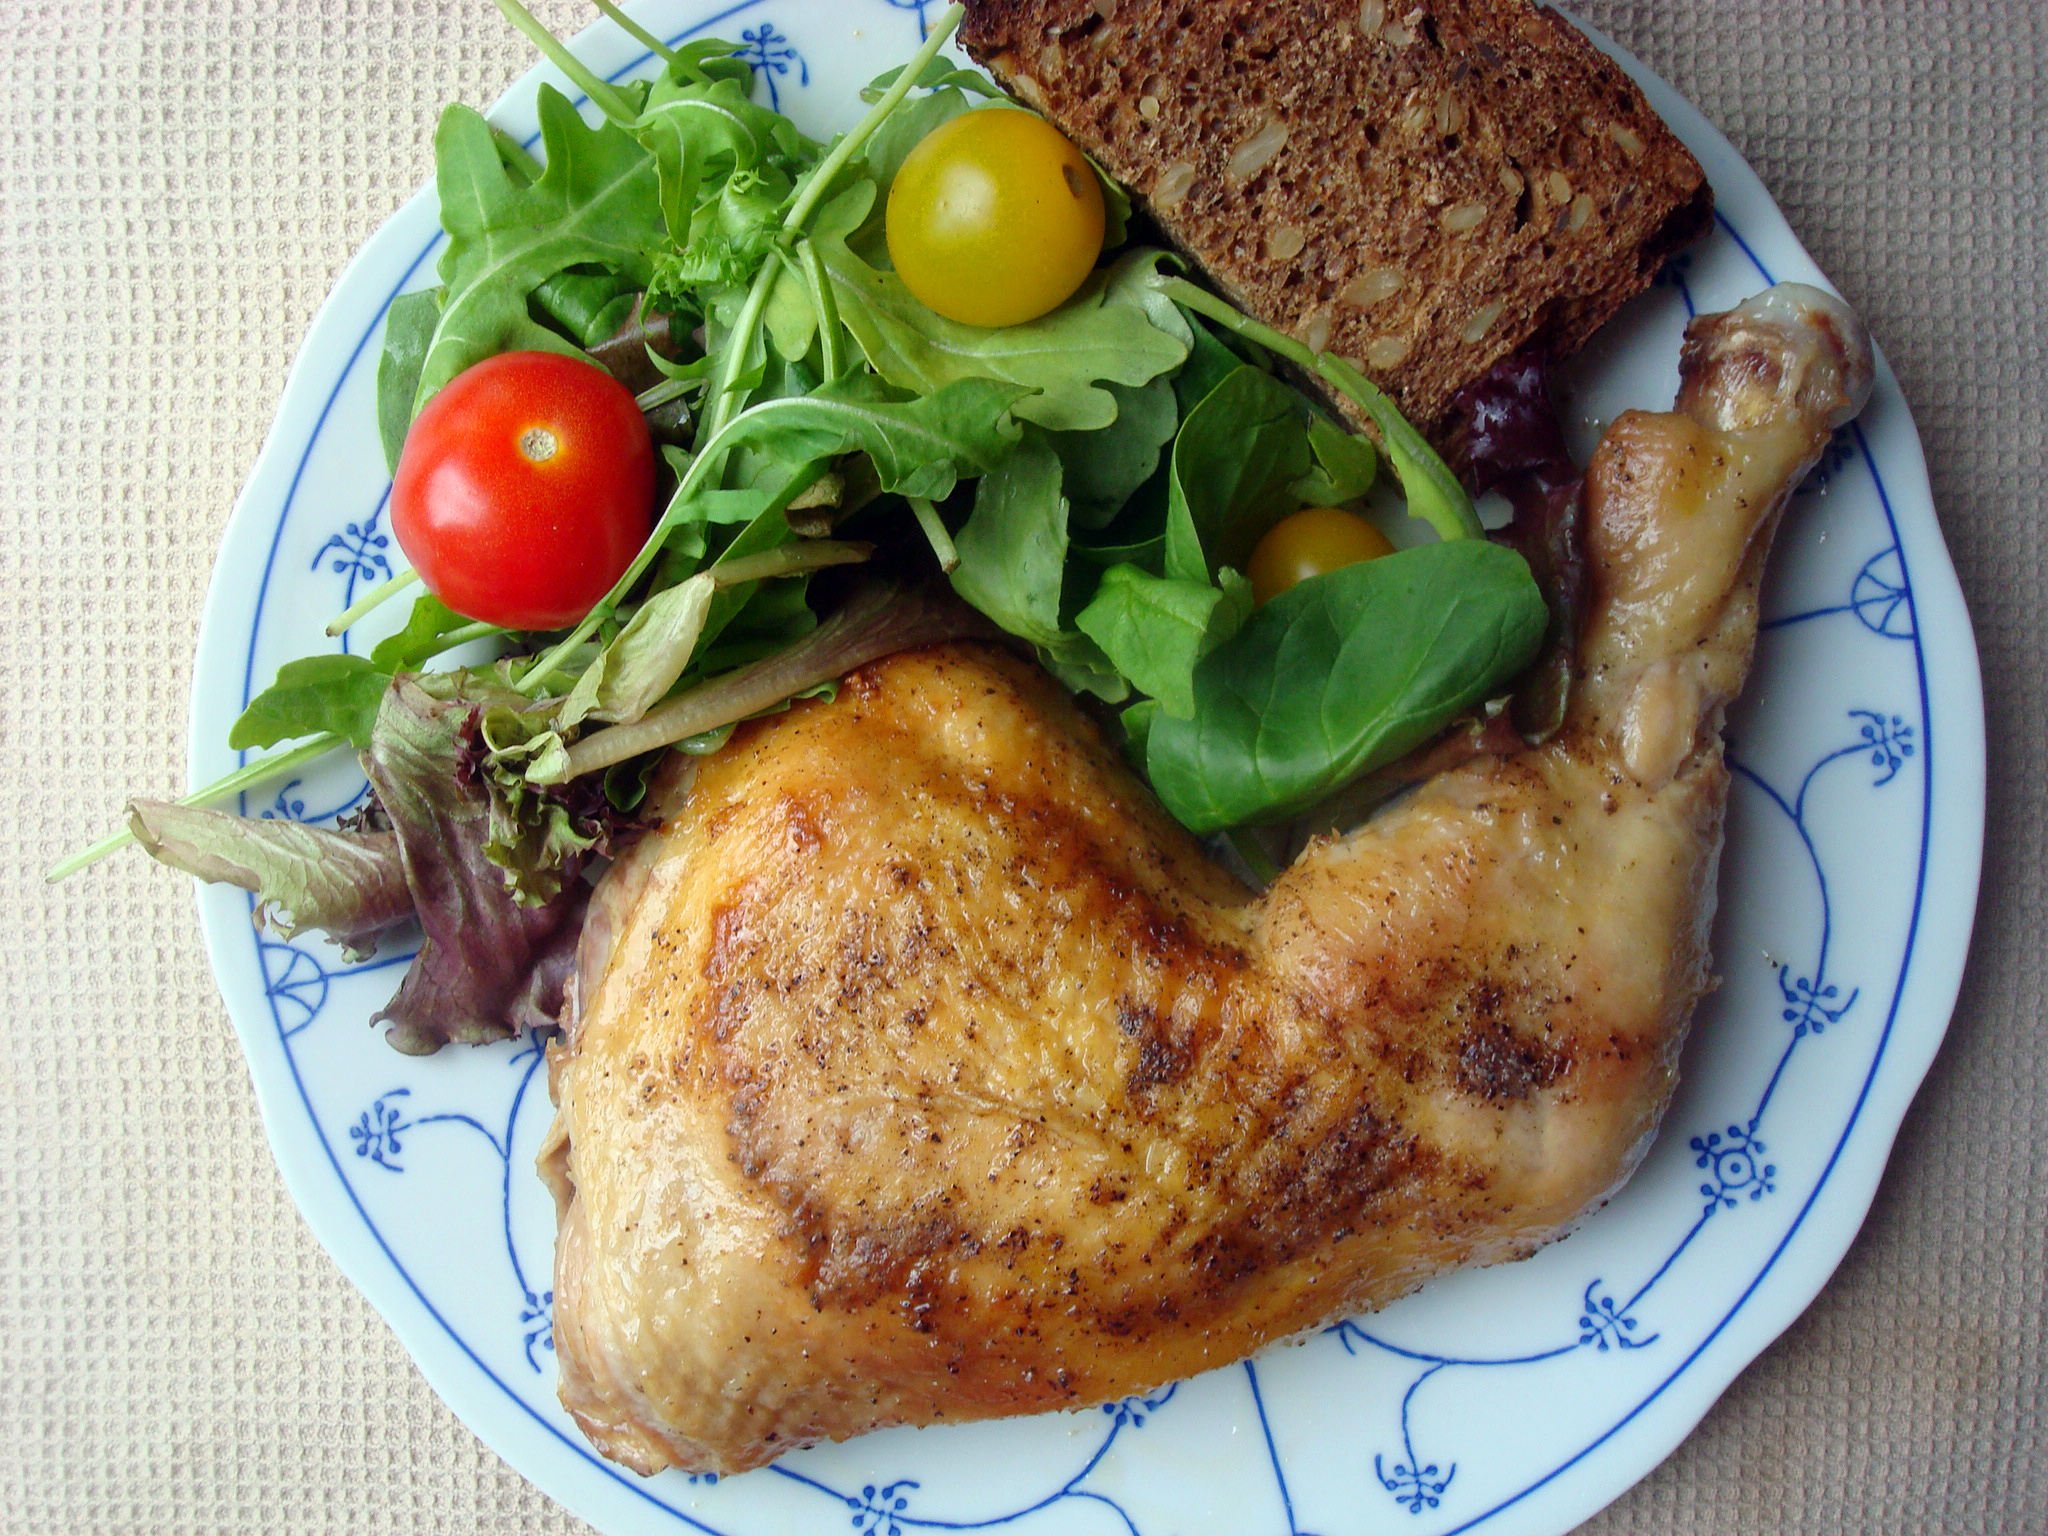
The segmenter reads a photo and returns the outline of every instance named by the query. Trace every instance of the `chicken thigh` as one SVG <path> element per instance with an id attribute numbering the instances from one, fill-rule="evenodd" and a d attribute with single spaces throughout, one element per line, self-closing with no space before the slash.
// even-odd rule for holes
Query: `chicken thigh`
<path id="1" fill-rule="evenodd" d="M 1727 783 L 1718 730 L 1753 650 L 1759 571 L 1787 494 L 1870 389 L 1868 343 L 1845 307 L 1813 289 L 1783 287 L 1688 329 L 1676 412 L 1624 414 L 1605 435 L 1586 483 L 1591 599 L 1567 725 L 1545 746 L 1443 772 L 1352 834 L 1316 842 L 1262 895 L 1246 890 L 1176 826 L 1052 680 L 999 647 L 959 642 L 899 654 L 849 676 L 838 695 L 744 727 L 719 754 L 681 764 L 660 788 L 661 820 L 595 893 L 568 1030 L 552 1061 L 558 1119 L 542 1162 L 561 1214 L 554 1298 L 562 1400 L 602 1452 L 636 1470 L 741 1471 L 803 1445 L 878 1428 L 1081 1407 L 1182 1378 L 1399 1297 L 1446 1268 L 1516 1259 L 1563 1234 L 1630 1176 L 1668 1103 L 1690 1012 L 1711 983 L 1707 945 Z"/>

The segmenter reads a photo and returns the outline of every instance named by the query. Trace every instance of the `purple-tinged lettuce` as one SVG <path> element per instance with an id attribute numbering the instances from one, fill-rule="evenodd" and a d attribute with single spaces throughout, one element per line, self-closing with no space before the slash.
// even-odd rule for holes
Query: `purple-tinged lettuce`
<path id="1" fill-rule="evenodd" d="M 128 825 L 142 847 L 156 860 L 207 881 L 229 883 L 258 895 L 255 917 L 259 926 L 288 939 L 308 928 L 323 929 L 353 961 L 373 953 L 381 935 L 413 918 L 415 904 L 404 877 L 397 838 L 390 832 L 338 832 L 283 819 L 257 819 L 152 800 L 134 800 L 128 806 Z"/>

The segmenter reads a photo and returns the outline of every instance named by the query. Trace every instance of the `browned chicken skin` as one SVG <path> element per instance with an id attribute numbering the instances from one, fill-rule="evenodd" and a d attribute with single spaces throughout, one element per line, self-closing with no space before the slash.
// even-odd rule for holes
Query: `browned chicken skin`
<path id="1" fill-rule="evenodd" d="M 663 822 L 600 886 L 582 959 L 580 1015 L 554 1063 L 558 1125 L 542 1164 L 561 1206 L 555 1301 L 563 1401 L 604 1454 L 639 1469 L 744 1470 L 801 1445 L 880 1428 L 1083 1406 L 1182 1378 L 1402 1295 L 1445 1268 L 1518 1258 L 1560 1235 L 1629 1177 L 1667 1104 L 1688 1018 L 1709 980 L 1707 944 L 1726 785 L 1718 728 L 1753 648 L 1756 581 L 1784 497 L 1869 389 L 1868 346 L 1849 312 L 1814 290 L 1782 288 L 1689 330 L 1678 411 L 1623 416 L 1605 436 L 1587 483 L 1594 594 L 1570 720 L 1546 747 L 1445 772 L 1352 835 L 1315 844 L 1259 898 L 1208 861 L 1048 678 L 999 648 L 962 642 L 901 654 L 851 676 L 838 696 L 756 724 L 663 787 Z"/>

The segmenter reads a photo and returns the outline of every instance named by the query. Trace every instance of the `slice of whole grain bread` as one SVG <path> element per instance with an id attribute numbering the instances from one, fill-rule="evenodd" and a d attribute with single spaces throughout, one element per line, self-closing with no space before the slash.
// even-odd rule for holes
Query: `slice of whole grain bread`
<path id="1" fill-rule="evenodd" d="M 969 0 L 960 41 L 1017 96 L 1045 114 L 1107 169 L 1229 299 L 1280 330 L 1356 361 L 1426 431 L 1440 424 L 1455 392 L 1503 356 L 1532 343 L 1570 352 L 1651 278 L 1667 256 L 1706 230 L 1713 202 L 1701 168 L 1619 67 L 1552 11 L 1518 0 Z"/>

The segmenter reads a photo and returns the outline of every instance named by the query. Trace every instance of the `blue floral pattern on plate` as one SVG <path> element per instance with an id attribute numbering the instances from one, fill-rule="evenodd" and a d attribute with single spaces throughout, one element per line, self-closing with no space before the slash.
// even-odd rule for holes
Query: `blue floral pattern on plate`
<path id="1" fill-rule="evenodd" d="M 1613 1210 L 1527 1264 L 1448 1281 L 1372 1318 L 1345 1321 L 1300 1346 L 1084 1413 L 960 1431 L 893 1432 L 803 1453 L 746 1476 L 631 1478 L 597 1459 L 552 1400 L 552 1210 L 529 1166 L 547 1125 L 539 1049 L 530 1040 L 414 1061 L 387 1053 L 361 1026 L 395 984 L 405 947 L 352 966 L 322 943 L 234 935 L 248 908 L 214 892 L 203 898 L 223 979 L 288 1177 L 318 1231 L 394 1322 L 444 1395 L 523 1470 L 606 1529 L 756 1536 L 787 1529 L 879 1533 L 998 1529 L 1153 1536 L 1180 1527 L 1327 1536 L 1359 1531 L 1562 1531 L 1649 1465 L 1621 1447 L 1630 1423 L 1704 1372 L 1699 1359 L 1740 1316 L 1825 1190 L 1880 1069 L 1907 984 L 1919 914 L 1878 896 L 1927 865 L 1933 774 L 1926 649 L 1910 547 L 1863 426 L 1842 432 L 1796 500 L 1785 559 L 1795 572 L 1766 595 L 1763 704 L 1740 712 L 1731 733 L 1735 794 L 1728 913 L 1715 947 L 1730 978 L 1652 1158 Z M 252 480 L 262 527 L 230 536 L 263 571 L 252 602 L 211 642 L 251 693 L 278 661 L 314 648 L 308 632 L 392 569 L 372 416 L 364 408 L 383 302 L 327 353 L 347 357 L 323 407 L 312 387 L 298 438 Z M 813 92 L 873 73 L 842 58 L 851 19 L 876 69 L 899 60 L 931 24 L 927 0 L 750 0 L 712 12 L 675 0 L 647 13 L 740 39 L 762 98 L 801 114 Z M 1719 172 L 1726 213 L 1714 238 L 1666 267 L 1655 299 L 1679 321 L 1772 279 L 1756 248 L 1776 215 Z M 352 807 L 364 788 L 356 775 L 310 769 L 251 812 L 324 822 Z M 383 237 L 382 299 L 429 277 L 431 214 Z M 1785 1107 L 1789 1083 L 1808 1098 L 1835 1081 L 1865 1085 L 1820 1135 Z M 1513 1404 L 1524 1430 L 1510 1440 L 1478 1430 L 1493 1404 Z M 607 69 L 645 67 L 614 40 Z"/>

